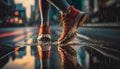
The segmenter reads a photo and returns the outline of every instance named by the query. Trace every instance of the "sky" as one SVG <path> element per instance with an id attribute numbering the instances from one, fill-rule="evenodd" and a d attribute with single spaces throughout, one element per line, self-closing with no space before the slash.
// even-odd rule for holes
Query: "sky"
<path id="1" fill-rule="evenodd" d="M 34 5 L 34 0 L 15 0 L 15 3 L 22 3 L 25 8 L 26 6 L 26 14 L 27 18 L 30 18 L 31 9 L 30 11 L 31 5 Z"/>

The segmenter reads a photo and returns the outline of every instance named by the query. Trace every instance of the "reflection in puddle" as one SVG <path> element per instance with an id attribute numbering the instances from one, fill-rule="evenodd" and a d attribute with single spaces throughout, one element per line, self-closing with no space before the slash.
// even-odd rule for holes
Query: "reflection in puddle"
<path id="1" fill-rule="evenodd" d="M 26 46 L 26 48 L 18 51 L 15 51 L 15 53 L 9 58 L 9 62 L 5 65 L 5 67 L 3 67 L 3 69 L 7 69 L 10 68 L 10 69 L 21 69 L 21 66 L 23 69 L 34 69 L 34 59 L 35 59 L 34 56 L 31 55 L 31 49 L 30 46 Z M 17 49 L 18 50 L 18 48 L 15 48 L 15 50 Z M 14 60 L 12 59 L 14 57 Z M 25 50 L 25 49 L 27 49 Z M 26 51 L 26 52 L 25 51 Z"/>
<path id="2" fill-rule="evenodd" d="M 77 47 L 76 52 L 77 50 L 77 56 L 79 64 L 85 69 L 89 69 L 89 57 L 90 59 L 89 55 L 90 56 L 87 51 L 86 52 L 84 47 Z M 74 47 L 74 49 L 75 49 L 75 48 Z"/>
<path id="3" fill-rule="evenodd" d="M 119 49 L 120 51 L 119 45 L 110 45 L 112 46 L 103 45 L 97 46 L 97 44 L 92 45 L 78 46 L 74 46 L 70 47 L 70 46 L 61 47 L 60 51 L 58 53 L 58 47 L 56 46 L 51 46 L 50 54 L 50 58 L 49 63 L 48 63 L 45 65 L 49 64 L 49 69 L 60 69 L 64 67 L 65 69 L 65 67 L 71 69 L 69 68 L 76 69 L 82 69 L 80 68 L 71 68 L 75 66 L 78 67 L 80 63 L 80 66 L 81 66 L 85 69 L 120 69 L 120 61 L 108 56 L 103 54 L 103 53 L 99 52 L 100 51 L 104 52 L 104 53 L 109 54 L 118 58 L 119 58 L 120 54 Z M 9 47 L 5 46 L 0 46 L 0 57 L 1 57 L 6 54 L 12 51 L 15 51 L 9 55 L 1 60 L 0 61 L 0 69 L 41 69 L 41 58 L 40 56 L 41 50 L 40 46 L 35 46 L 37 45 L 32 46 L 28 45 L 27 46 L 19 48 L 18 47 L 14 48 Z M 30 43 L 33 41 L 31 39 L 28 41 L 26 42 Z M 97 49 L 94 49 L 95 47 Z M 62 54 L 60 52 L 61 50 Z M 92 48 L 93 46 L 94 48 Z M 76 59 L 77 57 L 77 61 Z M 78 62 L 79 64 L 77 64 Z"/>

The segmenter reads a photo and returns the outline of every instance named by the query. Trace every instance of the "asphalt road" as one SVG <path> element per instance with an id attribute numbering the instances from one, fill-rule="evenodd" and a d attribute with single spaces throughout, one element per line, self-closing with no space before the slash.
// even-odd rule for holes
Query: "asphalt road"
<path id="1" fill-rule="evenodd" d="M 76 51 L 77 55 L 77 62 L 85 69 L 120 69 L 120 43 L 119 45 L 120 37 L 120 31 L 119 29 L 101 28 L 79 28 L 77 36 L 73 41 L 70 42 L 78 44 L 67 45 L 72 48 Z M 0 28 L 0 69 L 22 69 L 40 69 L 40 57 L 38 57 L 38 48 L 36 43 L 35 43 L 37 36 L 37 28 L 33 27 L 21 27 L 19 28 Z M 51 35 L 53 44 L 51 46 L 50 62 L 49 65 L 50 65 L 49 69 L 61 69 L 61 60 L 60 56 L 58 52 L 58 46 L 55 44 L 54 43 L 60 35 L 61 33 L 61 27 L 56 27 L 52 26 L 51 29 Z M 69 54 L 69 52 L 66 53 Z M 29 44 L 30 43 L 32 44 Z M 69 58 L 69 55 L 68 56 Z"/>

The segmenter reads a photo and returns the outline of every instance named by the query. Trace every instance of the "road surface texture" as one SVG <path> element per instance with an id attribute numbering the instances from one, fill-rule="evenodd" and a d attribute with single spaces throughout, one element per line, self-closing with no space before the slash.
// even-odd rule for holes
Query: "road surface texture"
<path id="1" fill-rule="evenodd" d="M 64 52 L 66 59 L 66 65 L 68 61 L 69 63 L 67 64 L 71 64 L 73 63 L 73 66 L 64 66 L 67 68 L 75 66 L 74 64 L 77 63 L 78 63 L 76 67 L 78 67 L 78 69 L 116 69 L 120 69 L 120 43 L 119 45 L 120 39 L 120 29 L 100 28 L 79 28 L 77 36 L 72 42 L 71 40 L 71 44 L 66 45 L 63 47 L 59 49 Z M 22 27 L 18 28 L 0 28 L 0 69 L 40 69 L 41 67 L 40 59 L 39 54 L 39 47 L 37 43 L 36 44 L 37 32 L 38 34 L 37 29 L 36 27 Z M 63 67 L 62 65 L 60 53 L 58 52 L 58 48 L 59 48 L 55 42 L 56 42 L 61 33 L 62 29 L 61 27 L 53 26 L 51 28 L 51 35 L 52 41 L 50 54 L 49 65 L 49 69 L 62 69 Z"/>

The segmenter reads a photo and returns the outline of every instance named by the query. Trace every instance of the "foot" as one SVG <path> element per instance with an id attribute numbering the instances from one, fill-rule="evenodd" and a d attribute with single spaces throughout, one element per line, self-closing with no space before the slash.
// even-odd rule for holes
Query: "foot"
<path id="1" fill-rule="evenodd" d="M 38 43 L 47 43 L 51 41 L 50 32 L 50 27 L 47 25 L 42 25 L 44 26 L 40 26 L 39 30 L 38 39 L 37 37 Z"/>
<path id="2" fill-rule="evenodd" d="M 69 10 L 70 8 L 70 11 L 66 14 L 61 15 L 61 17 L 63 28 L 62 33 L 59 39 L 58 40 L 58 44 L 60 44 L 68 42 L 73 39 L 76 35 L 77 33 L 78 27 L 83 25 L 83 24 L 86 20 L 86 14 L 85 13 L 78 10 L 73 7 L 75 6 L 70 6 Z"/>

